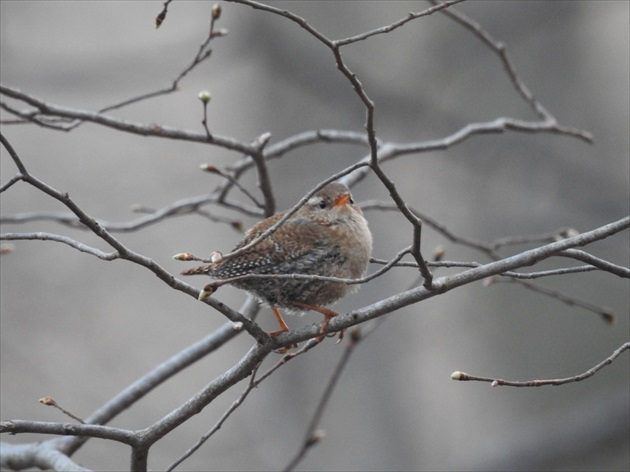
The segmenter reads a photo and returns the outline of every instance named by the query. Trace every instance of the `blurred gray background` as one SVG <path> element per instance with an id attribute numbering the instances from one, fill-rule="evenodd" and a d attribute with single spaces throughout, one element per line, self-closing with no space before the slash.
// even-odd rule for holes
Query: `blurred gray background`
<path id="1" fill-rule="evenodd" d="M 392 314 L 356 351 L 321 422 L 327 436 L 298 467 L 302 470 L 627 470 L 629 466 L 629 353 L 589 380 L 574 384 L 534 389 L 490 388 L 488 384 L 452 382 L 452 370 L 515 380 L 577 375 L 601 361 L 628 339 L 629 281 L 602 272 L 547 278 L 542 284 L 615 311 L 617 323 L 609 327 L 594 314 L 509 284 L 471 285 Z M 589 130 L 596 137 L 593 146 L 565 136 L 509 133 L 475 137 L 452 149 L 401 158 L 385 167 L 407 201 L 460 235 L 486 241 L 510 235 L 546 233 L 565 226 L 587 231 L 629 214 L 629 2 L 483 2 L 457 5 L 505 44 L 522 79 L 562 124 Z M 107 263 L 54 242 L 15 242 L 15 252 L 1 258 L 1 419 L 67 420 L 59 413 L 36 402 L 47 394 L 78 415 L 85 416 L 152 368 L 226 321 L 219 313 L 167 287 L 147 271 L 124 261 Z M 167 85 L 189 64 L 207 32 L 212 2 L 172 2 L 165 24 L 157 31 L 153 23 L 163 1 L 123 2 L 1 1 L 1 82 L 65 107 L 93 110 Z M 123 119 L 202 131 L 198 91 L 210 90 L 209 120 L 211 131 L 248 142 L 268 130 L 273 143 L 303 131 L 323 128 L 362 131 L 365 112 L 346 80 L 337 72 L 330 52 L 291 21 L 246 7 L 225 3 L 219 26 L 230 29 L 228 37 L 213 42 L 213 56 L 182 81 L 180 92 L 109 113 Z M 344 57 L 377 105 L 376 126 L 380 139 L 405 142 L 442 138 L 470 122 L 505 116 L 529 119 L 534 115 L 517 96 L 496 57 L 471 34 L 437 14 L 343 49 Z M 93 217 L 109 221 L 131 221 L 130 205 L 137 203 L 154 208 L 209 191 L 219 180 L 198 170 L 199 164 L 229 165 L 241 156 L 220 148 L 135 136 L 87 123 L 69 134 L 26 125 L 2 128 L 33 174 L 70 196 Z M 327 344 L 290 363 L 258 388 L 215 437 L 178 470 L 272 470 L 284 467 L 297 450 L 319 397 L 344 347 Z M 173 253 L 227 251 L 241 238 L 232 228 L 194 216 L 168 220 L 135 233 L 117 235 L 125 244 L 176 273 L 189 265 L 171 260 Z M 244 335 L 168 382 L 111 423 L 138 430 L 158 420 L 236 362 L 253 343 Z M 269 164 L 280 210 L 290 206 L 317 183 L 361 158 L 367 150 L 356 146 L 321 144 L 297 150 Z M 301 15 L 330 38 L 342 38 L 382 26 L 429 6 L 425 2 L 301 2 L 273 3 Z M 244 388 L 239 384 L 154 447 L 149 464 L 154 471 L 166 467 L 214 424 Z M 377 257 L 388 258 L 410 243 L 409 225 L 396 213 L 368 212 Z M 401 268 L 371 283 L 335 306 L 341 311 L 364 306 L 418 283 L 416 272 Z M 128 469 L 128 448 L 93 439 L 74 458 L 94 469 Z M 23 183 L 2 194 L 2 214 L 65 208 Z M 587 248 L 595 255 L 629 266 L 629 240 L 628 231 Z M 426 253 L 443 244 L 449 260 L 485 261 L 483 255 L 453 244 L 427 228 L 422 244 Z M 65 234 L 105 250 L 104 244 L 89 234 L 44 221 L 23 225 L 4 225 L 2 231 L 46 231 Z M 354 189 L 356 200 L 387 199 L 387 191 L 371 176 Z M 244 299 L 244 293 L 226 287 L 216 297 L 236 309 Z M 2 183 L 17 171 L 3 148 L 1 161 Z M 287 320 L 292 327 L 321 320 L 315 313 Z M 258 318 L 264 329 L 274 329 L 275 320 L 267 309 Z M 4 436 L 0 440 L 21 443 L 42 436 Z M 243 180 L 255 191 L 253 173 Z M 571 264 L 563 259 L 543 268 Z"/>

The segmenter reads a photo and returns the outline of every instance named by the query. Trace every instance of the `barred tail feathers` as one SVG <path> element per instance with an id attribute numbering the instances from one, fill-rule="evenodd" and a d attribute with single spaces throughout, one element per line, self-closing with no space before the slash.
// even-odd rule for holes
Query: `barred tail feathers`
<path id="1" fill-rule="evenodd" d="M 205 265 L 189 269 L 186 270 L 181 272 L 181 275 L 186 275 L 184 276 L 193 275 L 203 275 L 203 274 L 207 275 L 211 273 L 212 269 L 212 264 L 208 264 L 210 265 Z"/>

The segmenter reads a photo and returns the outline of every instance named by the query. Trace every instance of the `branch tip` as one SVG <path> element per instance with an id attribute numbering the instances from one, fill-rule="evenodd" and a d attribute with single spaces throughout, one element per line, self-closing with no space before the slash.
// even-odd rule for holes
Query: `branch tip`
<path id="1" fill-rule="evenodd" d="M 220 4 L 214 4 L 211 11 L 213 20 L 217 20 L 220 18 L 222 10 Z"/>
<path id="2" fill-rule="evenodd" d="M 198 300 L 200 301 L 204 301 L 210 297 L 216 290 L 217 289 L 216 284 L 212 283 L 209 283 L 204 286 L 200 292 L 198 296 Z"/>
<path id="3" fill-rule="evenodd" d="M 467 374 L 464 373 L 459 371 L 454 371 L 451 375 L 451 379 L 454 380 L 463 381 L 461 380 L 466 380 Z"/>
<path id="4" fill-rule="evenodd" d="M 190 253 L 179 253 L 174 255 L 171 257 L 175 260 L 182 261 L 187 261 L 196 260 L 196 258 Z"/>
<path id="5" fill-rule="evenodd" d="M 308 438 L 305 444 L 306 448 L 314 445 L 320 442 L 325 436 L 325 430 L 321 429 L 318 429 L 312 433 Z"/>
<path id="6" fill-rule="evenodd" d="M 198 97 L 199 99 L 204 105 L 210 102 L 212 98 L 211 93 L 206 90 L 199 92 Z"/>
<path id="7" fill-rule="evenodd" d="M 0 245 L 0 255 L 8 254 L 14 251 L 15 250 L 15 246 L 12 244 L 6 243 Z"/>

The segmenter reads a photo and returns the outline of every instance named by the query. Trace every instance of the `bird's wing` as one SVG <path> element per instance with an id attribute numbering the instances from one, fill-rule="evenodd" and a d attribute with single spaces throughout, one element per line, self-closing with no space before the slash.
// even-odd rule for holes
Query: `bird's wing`
<path id="1" fill-rule="evenodd" d="M 296 218 L 287 221 L 271 235 L 261 241 L 249 250 L 242 254 L 227 260 L 225 265 L 220 263 L 212 275 L 220 277 L 231 277 L 251 273 L 306 273 L 317 272 L 317 266 L 327 258 L 334 258 L 338 253 L 338 248 L 333 245 L 327 244 L 327 228 L 318 223 L 306 219 Z M 249 232 L 247 236 L 235 249 L 242 247 L 248 244 L 261 234 L 270 225 L 266 224 L 263 229 L 255 225 Z"/>

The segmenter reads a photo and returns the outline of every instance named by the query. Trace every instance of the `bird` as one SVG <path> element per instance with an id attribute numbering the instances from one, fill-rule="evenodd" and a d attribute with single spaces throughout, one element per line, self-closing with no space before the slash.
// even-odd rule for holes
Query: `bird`
<path id="1" fill-rule="evenodd" d="M 348 279 L 359 279 L 366 273 L 372 250 L 372 235 L 361 210 L 354 201 L 348 187 L 341 182 L 331 182 L 318 191 L 277 229 L 250 248 L 232 257 L 223 257 L 216 252 L 212 263 L 183 271 L 181 275 L 192 275 L 205 274 L 219 280 L 226 280 L 245 275 L 256 274 L 284 275 L 289 274 L 314 275 Z M 247 291 L 265 305 L 270 307 L 278 322 L 280 328 L 267 334 L 274 336 L 290 330 L 278 309 L 282 309 L 292 313 L 303 313 L 310 310 L 324 314 L 324 321 L 318 343 L 322 338 L 330 320 L 339 314 L 327 307 L 345 296 L 358 290 L 359 285 L 302 278 L 283 278 L 260 277 L 236 279 L 228 282 L 234 287 Z M 233 252 L 248 245 L 285 216 L 286 211 L 277 213 L 257 223 L 247 231 L 243 240 L 235 246 Z M 211 295 L 214 289 L 212 284 L 207 284 L 198 296 L 202 300 Z"/>

